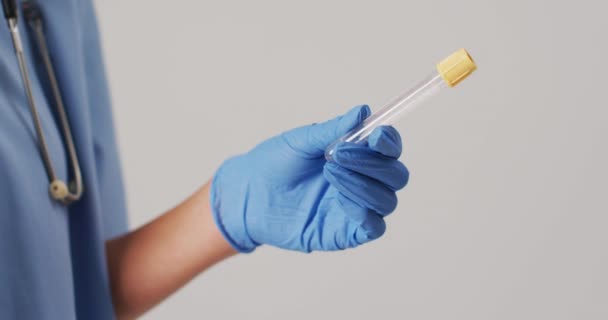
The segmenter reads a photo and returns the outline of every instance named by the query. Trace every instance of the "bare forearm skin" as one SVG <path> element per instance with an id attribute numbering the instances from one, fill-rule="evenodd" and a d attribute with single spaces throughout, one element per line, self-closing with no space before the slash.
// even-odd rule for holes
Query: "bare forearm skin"
<path id="1" fill-rule="evenodd" d="M 132 319 L 142 314 L 166 298 L 197 275 L 221 260 L 237 253 L 223 237 L 212 219 L 209 197 L 210 181 L 180 204 L 149 223 L 125 235 L 105 242 L 113 301 L 118 319 Z"/>

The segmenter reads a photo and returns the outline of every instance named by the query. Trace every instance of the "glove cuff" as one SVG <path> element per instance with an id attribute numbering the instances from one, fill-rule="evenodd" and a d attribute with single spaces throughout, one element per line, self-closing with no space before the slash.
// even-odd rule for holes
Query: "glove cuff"
<path id="1" fill-rule="evenodd" d="M 247 194 L 240 189 L 246 189 L 246 182 L 238 186 L 232 186 L 228 187 L 222 185 L 224 167 L 226 162 L 217 171 L 212 181 L 210 196 L 210 205 L 214 222 L 224 237 L 234 249 L 241 253 L 249 253 L 255 250 L 258 244 L 251 240 L 247 233 L 245 218 L 245 199 L 228 199 Z M 228 179 L 234 181 L 239 181 L 232 179 Z"/>

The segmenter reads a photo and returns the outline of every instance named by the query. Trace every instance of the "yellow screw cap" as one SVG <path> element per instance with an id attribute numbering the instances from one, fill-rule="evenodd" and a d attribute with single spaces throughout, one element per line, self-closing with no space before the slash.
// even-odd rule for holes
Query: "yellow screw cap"
<path id="1" fill-rule="evenodd" d="M 477 68 L 475 63 L 465 49 L 460 49 L 449 56 L 437 64 L 437 69 L 439 73 L 449 86 L 453 87 L 468 76 Z"/>

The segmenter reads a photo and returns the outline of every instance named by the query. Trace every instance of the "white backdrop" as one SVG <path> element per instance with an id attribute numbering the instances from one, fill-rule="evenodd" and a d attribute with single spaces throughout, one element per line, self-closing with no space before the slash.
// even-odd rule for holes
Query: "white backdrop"
<path id="1" fill-rule="evenodd" d="M 608 319 L 608 204 L 606 200 L 608 173 L 606 78 L 608 67 L 606 4 L 600 1 L 409 0 L 405 1 L 169 1 L 105 1 L 97 1 L 129 200 L 131 226 L 135 228 L 176 204 L 207 180 L 225 157 L 245 151 L 260 141 L 289 128 L 333 117 L 356 104 L 369 103 L 374 109 L 425 76 L 437 61 L 461 46 L 469 49 L 480 69 L 462 85 L 434 99 L 398 125 L 405 142 L 404 158 L 411 172 L 410 185 L 400 193 L 399 209 L 389 218 L 387 234 L 380 240 L 352 251 L 305 255 L 264 247 L 251 254 L 236 257 L 208 271 L 143 318 L 152 319 Z"/>

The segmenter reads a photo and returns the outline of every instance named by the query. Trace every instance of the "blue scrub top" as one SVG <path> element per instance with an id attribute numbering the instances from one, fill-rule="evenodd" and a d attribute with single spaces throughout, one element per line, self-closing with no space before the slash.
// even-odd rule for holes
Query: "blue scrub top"
<path id="1" fill-rule="evenodd" d="M 124 192 L 111 112 L 111 106 L 101 53 L 97 23 L 91 0 L 45 0 L 39 2 L 43 13 L 47 40 L 72 128 L 84 178 L 84 193 L 82 199 L 66 208 L 49 197 L 47 176 L 37 146 L 37 139 L 6 21 L 0 22 L 0 319 L 114 319 L 104 251 L 104 241 L 125 232 L 127 228 Z M 54 120 L 47 78 L 43 71 L 40 58 L 23 19 L 19 21 L 36 102 L 54 166 L 59 177 L 65 181 L 69 173 L 66 151 L 58 126 Z"/>

